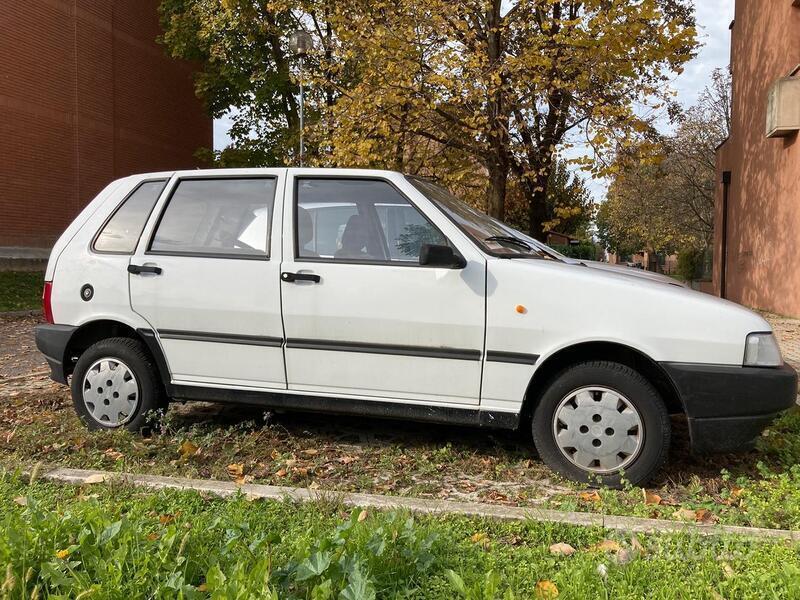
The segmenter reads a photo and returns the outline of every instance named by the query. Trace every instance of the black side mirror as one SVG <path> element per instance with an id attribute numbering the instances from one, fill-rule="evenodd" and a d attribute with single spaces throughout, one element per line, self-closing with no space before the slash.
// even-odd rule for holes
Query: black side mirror
<path id="1" fill-rule="evenodd" d="M 466 267 L 466 262 L 464 258 L 459 255 L 456 255 L 452 247 L 444 245 L 422 244 L 420 251 L 419 264 L 434 267 L 441 267 L 455 269 L 460 269 Z"/>

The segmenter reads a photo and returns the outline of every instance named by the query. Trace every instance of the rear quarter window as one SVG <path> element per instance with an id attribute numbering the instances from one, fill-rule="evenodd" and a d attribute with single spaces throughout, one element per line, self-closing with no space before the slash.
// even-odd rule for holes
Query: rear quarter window
<path id="1" fill-rule="evenodd" d="M 98 252 L 109 253 L 132 254 L 135 249 L 146 222 L 167 181 L 163 179 L 142 182 L 125 198 L 112 215 L 105 223 L 95 238 L 93 245 L 93 249 Z"/>

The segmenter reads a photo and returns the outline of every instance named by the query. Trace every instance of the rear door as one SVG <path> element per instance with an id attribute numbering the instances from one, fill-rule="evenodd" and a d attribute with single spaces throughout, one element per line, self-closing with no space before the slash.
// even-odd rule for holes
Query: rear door
<path id="1" fill-rule="evenodd" d="M 129 284 L 132 308 L 151 324 L 160 341 L 174 382 L 199 385 L 209 384 L 256 388 L 286 388 L 282 345 L 283 335 L 280 307 L 280 230 L 282 210 L 282 199 L 285 170 L 235 171 L 211 175 L 184 173 L 174 177 L 148 225 L 130 262 Z"/>

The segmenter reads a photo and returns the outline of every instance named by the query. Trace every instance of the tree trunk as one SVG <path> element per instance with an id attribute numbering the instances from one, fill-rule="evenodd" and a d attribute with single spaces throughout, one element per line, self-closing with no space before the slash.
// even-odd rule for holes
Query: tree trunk
<path id="1" fill-rule="evenodd" d="M 529 227 L 529 235 L 542 242 L 546 242 L 546 235 L 542 224 L 547 220 L 547 209 L 546 202 L 550 173 L 552 169 L 552 159 L 548 158 L 543 165 L 538 166 L 537 171 L 537 175 L 532 180 L 527 178 L 523 187 L 528 205 Z"/>
<path id="2" fill-rule="evenodd" d="M 505 202 L 508 174 L 508 166 L 504 166 L 499 161 L 489 166 L 489 187 L 487 195 L 487 212 L 490 216 L 503 221 L 505 214 Z"/>

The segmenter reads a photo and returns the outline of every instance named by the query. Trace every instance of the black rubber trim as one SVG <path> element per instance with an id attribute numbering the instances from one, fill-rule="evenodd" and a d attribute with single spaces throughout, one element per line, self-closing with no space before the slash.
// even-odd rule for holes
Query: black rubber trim
<path id="1" fill-rule="evenodd" d="M 698 454 L 738 452 L 749 450 L 754 446 L 754 442 L 765 428 L 782 413 L 778 412 L 764 415 L 710 418 L 688 418 L 688 424 L 692 451 Z"/>
<path id="2" fill-rule="evenodd" d="M 486 360 L 489 362 L 498 362 L 531 365 L 535 365 L 539 358 L 539 355 L 522 353 L 498 351 L 487 351 L 486 356 Z"/>
<path id="3" fill-rule="evenodd" d="M 170 385 L 168 389 L 171 397 L 179 399 L 238 404 L 246 404 L 260 406 L 271 409 L 286 409 L 313 412 L 441 423 L 445 424 L 503 429 L 517 429 L 519 422 L 519 414 L 482 410 L 475 408 L 458 408 L 400 403 L 307 395 L 286 394 L 282 392 L 237 390 L 179 385 Z"/>
<path id="4" fill-rule="evenodd" d="M 301 349 L 365 353 L 448 359 L 479 361 L 482 354 L 480 350 L 397 345 L 367 343 L 301 339 L 287 339 L 286 347 L 292 349 Z"/>
<path id="5" fill-rule="evenodd" d="M 159 329 L 157 334 L 163 339 L 168 339 L 223 343 L 260 346 L 279 347 L 283 345 L 283 338 L 277 337 L 269 337 L 219 333 L 177 330 Z"/>
<path id="6" fill-rule="evenodd" d="M 687 415 L 691 419 L 737 417 L 751 417 L 774 414 L 791 407 L 795 404 L 797 395 L 797 375 L 794 369 L 788 365 L 777 367 L 744 367 L 729 365 L 716 365 L 689 363 L 665 363 L 660 364 L 671 380 L 681 399 Z"/>
<path id="7" fill-rule="evenodd" d="M 51 324 L 40 324 L 35 327 L 35 342 L 38 349 L 45 357 L 51 370 L 51 379 L 59 383 L 66 384 L 66 378 L 64 367 L 65 351 L 70 339 L 77 328 L 69 325 Z"/>
<path id="8" fill-rule="evenodd" d="M 143 340 L 154 360 L 159 371 L 160 376 L 165 388 L 171 384 L 171 375 L 163 352 L 154 332 L 151 329 L 139 328 L 137 332 Z"/>

